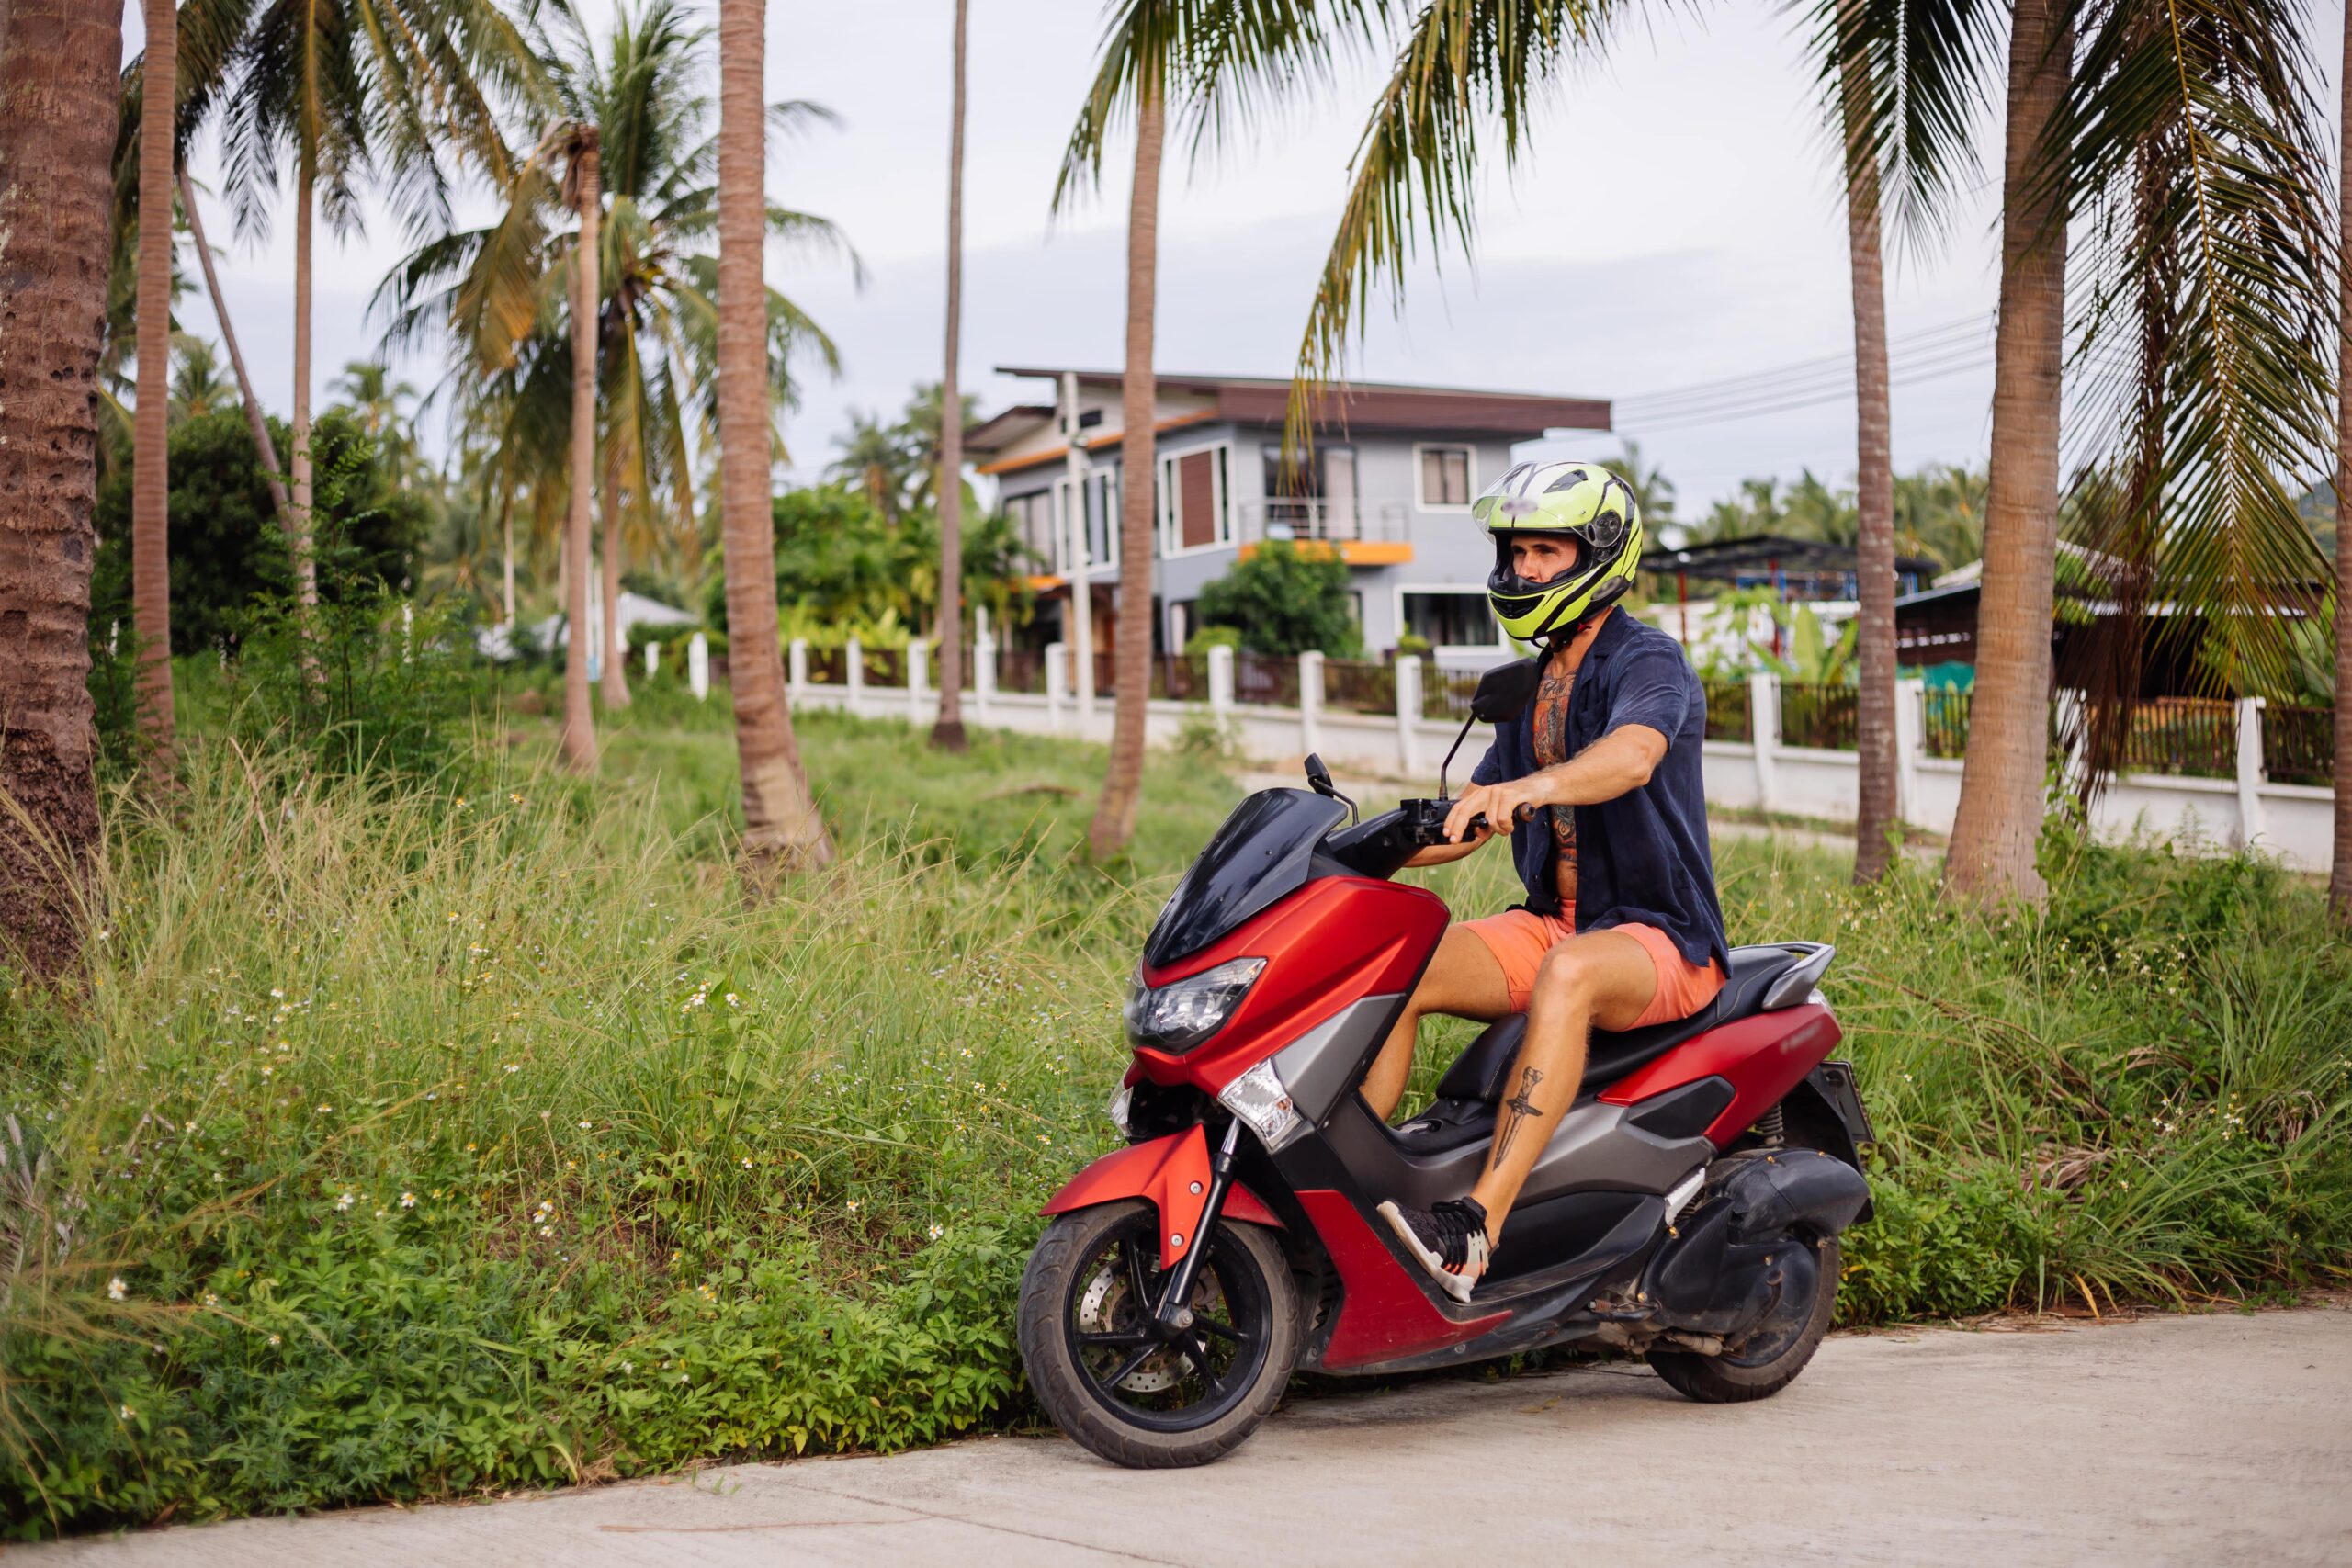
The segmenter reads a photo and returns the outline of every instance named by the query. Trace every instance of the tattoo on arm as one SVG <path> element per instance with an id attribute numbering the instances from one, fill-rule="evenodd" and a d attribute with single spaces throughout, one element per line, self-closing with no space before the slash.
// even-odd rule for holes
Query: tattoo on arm
<path id="1" fill-rule="evenodd" d="M 1503 1129 L 1495 1149 L 1494 1161 L 1498 1166 L 1505 1158 L 1524 1121 L 1539 1117 L 1542 1113 L 1532 1101 L 1532 1092 L 1545 1075 L 1539 1069 L 1527 1067 L 1523 1068 L 1517 1093 L 1505 1103 L 1505 1109 L 1512 1114 Z"/>

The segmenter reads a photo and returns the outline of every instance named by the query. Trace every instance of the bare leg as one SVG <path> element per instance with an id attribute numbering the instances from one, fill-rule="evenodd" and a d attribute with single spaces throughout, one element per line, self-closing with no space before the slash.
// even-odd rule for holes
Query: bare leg
<path id="1" fill-rule="evenodd" d="M 1410 1076 L 1419 1022 L 1426 1013 L 1436 1012 L 1491 1022 L 1510 1013 L 1509 987 L 1499 963 L 1483 940 L 1461 924 L 1449 926 L 1430 965 L 1412 994 L 1363 1086 L 1361 1093 L 1376 1114 L 1385 1121 L 1401 1102 Z"/>
<path id="2" fill-rule="evenodd" d="M 1565 1111 L 1573 1104 L 1585 1066 L 1588 1031 L 1594 1025 L 1612 1030 L 1631 1027 L 1657 992 L 1657 972 L 1648 952 L 1636 939 L 1613 930 L 1583 932 L 1555 946 L 1546 953 L 1535 982 L 1526 1033 L 1514 1062 L 1486 1169 L 1471 1194 L 1486 1211 L 1489 1240 L 1499 1240 L 1505 1218 Z"/>

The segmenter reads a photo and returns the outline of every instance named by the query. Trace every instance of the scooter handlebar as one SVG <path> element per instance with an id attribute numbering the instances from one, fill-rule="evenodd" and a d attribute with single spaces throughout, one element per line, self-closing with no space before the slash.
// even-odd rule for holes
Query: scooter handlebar
<path id="1" fill-rule="evenodd" d="M 1419 847 L 1430 847 L 1470 840 L 1448 839 L 1444 832 L 1445 820 L 1454 804 L 1452 799 L 1400 800 L 1400 807 L 1412 842 Z M 1484 812 L 1471 818 L 1467 829 L 1474 835 L 1491 827 Z M 1515 823 L 1523 824 L 1532 818 L 1538 807 L 1522 804 L 1514 813 Z"/>

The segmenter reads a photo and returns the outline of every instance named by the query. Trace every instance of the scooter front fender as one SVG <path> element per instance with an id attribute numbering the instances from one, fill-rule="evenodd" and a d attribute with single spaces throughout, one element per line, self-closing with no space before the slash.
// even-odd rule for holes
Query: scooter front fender
<path id="1" fill-rule="evenodd" d="M 1212 1177 L 1205 1129 L 1197 1122 L 1191 1128 L 1105 1155 L 1079 1173 L 1043 1206 L 1041 1213 L 1050 1215 L 1139 1197 L 1152 1203 L 1159 1214 L 1160 1267 L 1168 1270 L 1196 1243 Z M 1281 1229 L 1283 1222 L 1254 1194 L 1236 1182 L 1228 1190 L 1221 1217 Z"/>

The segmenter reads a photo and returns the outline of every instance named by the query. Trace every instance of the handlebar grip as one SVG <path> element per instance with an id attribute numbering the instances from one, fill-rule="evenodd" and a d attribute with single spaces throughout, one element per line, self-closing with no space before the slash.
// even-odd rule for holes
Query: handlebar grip
<path id="1" fill-rule="evenodd" d="M 1523 825 L 1532 819 L 1539 808 L 1532 805 L 1523 804 L 1515 808 L 1513 815 L 1515 825 Z M 1466 828 L 1471 832 L 1490 829 L 1491 825 L 1484 812 L 1473 816 Z"/>

